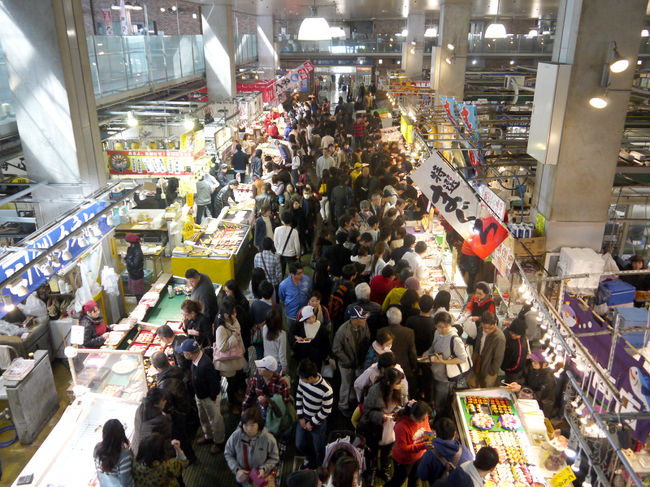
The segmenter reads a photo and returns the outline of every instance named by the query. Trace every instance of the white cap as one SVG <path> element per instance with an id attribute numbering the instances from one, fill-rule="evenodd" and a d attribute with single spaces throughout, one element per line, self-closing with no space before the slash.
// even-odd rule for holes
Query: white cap
<path id="1" fill-rule="evenodd" d="M 261 359 L 255 361 L 255 364 L 258 369 L 263 368 L 274 372 L 277 371 L 278 365 L 277 361 L 274 357 L 269 355 L 264 357 Z"/>
<path id="2" fill-rule="evenodd" d="M 314 316 L 314 310 L 312 306 L 308 305 L 307 305 L 302 308 L 300 321 L 304 321 L 309 318 L 313 316 Z"/>

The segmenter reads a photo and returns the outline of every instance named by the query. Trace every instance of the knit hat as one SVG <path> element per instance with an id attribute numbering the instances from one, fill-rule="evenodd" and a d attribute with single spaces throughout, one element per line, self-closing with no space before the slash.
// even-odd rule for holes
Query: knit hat
<path id="1" fill-rule="evenodd" d="M 98 305 L 94 300 L 90 300 L 83 305 L 82 310 L 85 313 L 87 313 L 94 309 L 94 308 L 99 306 Z"/>
<path id="2" fill-rule="evenodd" d="M 509 327 L 510 332 L 511 332 L 517 335 L 523 336 L 526 334 L 527 328 L 526 323 L 524 319 L 516 318 L 511 322 L 511 323 Z"/>
<path id="3" fill-rule="evenodd" d="M 127 233 L 124 238 L 125 238 L 126 241 L 130 243 L 135 243 L 140 242 L 140 237 L 137 235 L 133 233 Z"/>

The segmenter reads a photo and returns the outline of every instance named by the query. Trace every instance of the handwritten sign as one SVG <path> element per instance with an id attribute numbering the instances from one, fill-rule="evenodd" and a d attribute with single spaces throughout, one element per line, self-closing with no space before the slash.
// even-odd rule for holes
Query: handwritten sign
<path id="1" fill-rule="evenodd" d="M 463 238 L 470 246 L 473 252 L 482 259 L 488 257 L 508 235 L 507 230 L 490 213 L 486 216 L 480 216 L 480 206 L 478 198 L 471 187 L 465 181 L 442 157 L 437 151 L 418 168 L 409 175 L 413 181 L 447 221 Z"/>
<path id="2" fill-rule="evenodd" d="M 551 478 L 551 487 L 564 487 L 570 483 L 574 480 L 576 480 L 575 474 L 570 466 L 566 466 L 565 468 L 561 470 L 557 473 Z"/>

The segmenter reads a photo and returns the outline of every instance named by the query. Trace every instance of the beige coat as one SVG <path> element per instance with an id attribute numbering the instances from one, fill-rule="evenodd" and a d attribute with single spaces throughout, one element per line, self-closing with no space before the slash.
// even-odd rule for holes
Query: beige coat
<path id="1" fill-rule="evenodd" d="M 245 350 L 241 336 L 241 330 L 239 322 L 236 320 L 228 325 L 223 325 L 218 327 L 215 334 L 215 349 L 224 352 L 239 343 L 245 354 Z M 219 370 L 224 377 L 231 377 L 238 371 L 242 369 L 246 366 L 246 361 L 243 356 L 242 358 L 231 360 L 214 360 L 215 369 Z"/>

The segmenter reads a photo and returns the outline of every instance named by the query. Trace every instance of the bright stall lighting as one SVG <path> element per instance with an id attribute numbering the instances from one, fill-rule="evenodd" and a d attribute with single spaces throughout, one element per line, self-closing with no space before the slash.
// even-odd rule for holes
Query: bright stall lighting
<path id="1" fill-rule="evenodd" d="M 604 96 L 595 96 L 597 97 L 593 97 L 589 100 L 589 104 L 593 107 L 597 109 L 602 109 L 604 108 L 609 104 Z"/>

